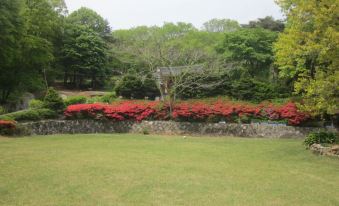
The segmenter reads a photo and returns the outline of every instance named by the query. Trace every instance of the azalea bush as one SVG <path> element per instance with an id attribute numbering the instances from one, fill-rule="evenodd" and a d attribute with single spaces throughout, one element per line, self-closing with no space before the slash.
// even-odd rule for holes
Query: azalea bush
<path id="1" fill-rule="evenodd" d="M 153 117 L 157 116 L 157 113 L 161 108 L 158 107 L 159 103 L 157 102 L 143 102 L 126 101 L 113 104 L 104 104 L 100 103 L 90 104 L 80 104 L 68 106 L 64 114 L 68 118 L 82 118 L 107 119 L 118 121 L 128 120 L 135 121 L 141 121 L 146 119 L 150 119 Z"/>
<path id="2" fill-rule="evenodd" d="M 15 121 L 7 120 L 0 120 L 0 135 L 8 135 L 12 133 L 13 133 L 13 132 L 16 128 L 16 123 Z"/>
<path id="3" fill-rule="evenodd" d="M 142 101 L 123 101 L 112 104 L 80 104 L 68 106 L 64 114 L 69 119 L 87 118 L 100 119 L 107 119 L 115 121 L 121 121 L 128 120 L 132 121 L 153 120 L 168 120 L 196 122 L 218 122 L 222 121 L 229 122 L 235 122 L 250 123 L 254 119 L 262 121 L 268 121 L 279 122 L 284 121 L 291 125 L 299 125 L 308 119 L 308 115 L 298 110 L 296 105 L 292 102 L 279 106 L 271 104 L 250 104 L 238 102 L 221 101 L 209 102 L 211 103 L 197 101 L 193 102 L 186 101 L 177 103 L 173 108 L 172 114 L 168 105 L 160 102 Z"/>

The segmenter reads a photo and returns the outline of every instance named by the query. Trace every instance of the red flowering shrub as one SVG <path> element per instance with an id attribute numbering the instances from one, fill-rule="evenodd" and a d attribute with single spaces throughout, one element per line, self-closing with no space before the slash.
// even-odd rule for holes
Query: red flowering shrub
<path id="1" fill-rule="evenodd" d="M 0 134 L 7 135 L 12 133 L 16 128 L 16 122 L 14 121 L 4 120 L 0 120 Z"/>
<path id="2" fill-rule="evenodd" d="M 0 129 L 15 129 L 16 127 L 16 122 L 14 121 L 4 120 L 0 120 Z"/>
<path id="3" fill-rule="evenodd" d="M 217 122 L 221 120 L 234 121 L 234 118 L 239 119 L 247 119 L 256 118 L 276 121 L 279 120 L 288 120 L 289 125 L 298 125 L 307 119 L 308 115 L 299 111 L 294 103 L 289 103 L 280 107 L 271 104 L 267 105 L 262 104 L 256 105 L 241 103 L 224 102 L 218 101 L 213 103 L 193 102 L 181 102 L 176 104 L 173 109 L 171 117 L 169 105 L 158 102 L 134 101 L 125 101 L 108 105 L 110 104 L 84 104 L 72 105 L 67 108 L 64 115 L 68 118 L 82 118 L 109 119 L 115 121 L 121 121 L 128 120 L 132 121 L 153 120 L 168 120 L 172 118 L 177 121 L 196 121 L 201 122 L 210 121 Z"/>
<path id="4" fill-rule="evenodd" d="M 283 119 L 287 119 L 288 120 L 288 124 L 293 125 L 298 125 L 300 124 L 309 118 L 309 115 L 305 113 L 298 111 L 296 104 L 289 102 L 280 108 L 280 114 Z"/>
<path id="5" fill-rule="evenodd" d="M 103 104 L 84 104 L 72 105 L 67 108 L 64 114 L 67 118 L 91 118 L 100 119 L 105 118 L 117 121 L 129 120 L 140 121 L 150 118 L 156 114 L 157 109 L 156 107 L 158 103 L 156 102 L 147 102 L 141 103 L 128 101 L 113 105 Z"/>

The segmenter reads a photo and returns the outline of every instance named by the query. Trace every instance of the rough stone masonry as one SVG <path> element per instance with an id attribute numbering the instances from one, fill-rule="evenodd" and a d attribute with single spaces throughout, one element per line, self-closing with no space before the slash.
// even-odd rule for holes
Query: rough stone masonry
<path id="1" fill-rule="evenodd" d="M 248 137 L 279 138 L 304 138 L 311 132 L 318 131 L 323 128 L 303 127 L 297 127 L 281 125 L 267 124 L 239 124 L 217 123 L 198 123 L 184 122 L 162 121 L 124 122 L 100 121 L 92 120 L 49 120 L 45 121 L 23 123 L 20 125 L 29 129 L 31 134 L 40 135 L 61 134 L 112 133 L 141 133 L 146 132 L 152 134 L 188 135 L 215 136 L 225 136 Z"/>

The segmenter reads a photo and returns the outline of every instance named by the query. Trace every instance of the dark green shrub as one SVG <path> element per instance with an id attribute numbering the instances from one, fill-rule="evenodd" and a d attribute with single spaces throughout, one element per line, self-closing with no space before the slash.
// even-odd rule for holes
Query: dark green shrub
<path id="1" fill-rule="evenodd" d="M 151 76 L 147 76 L 144 80 L 143 82 L 143 86 L 142 90 L 143 90 L 145 97 L 147 97 L 151 99 L 154 99 L 158 96 L 160 96 L 160 92 L 157 86 L 156 82 Z"/>
<path id="2" fill-rule="evenodd" d="M 44 103 L 46 108 L 50 109 L 59 113 L 63 111 L 65 109 L 65 105 L 62 99 L 56 90 L 52 88 L 49 88 L 47 91 L 46 95 L 44 99 Z"/>
<path id="3" fill-rule="evenodd" d="M 238 81 L 235 81 L 232 85 L 232 94 L 231 96 L 235 98 L 240 100 L 244 100 L 258 102 L 265 100 L 271 99 L 276 97 L 277 95 L 274 89 L 273 85 L 267 82 L 262 82 L 256 81 L 250 78 L 243 78 Z"/>
<path id="4" fill-rule="evenodd" d="M 87 102 L 87 98 L 84 96 L 71 96 L 73 97 L 68 97 L 64 102 L 66 107 L 67 106 L 77 104 L 83 104 Z"/>
<path id="5" fill-rule="evenodd" d="M 45 119 L 49 119 L 57 117 L 57 115 L 55 111 L 48 109 L 27 109 L 29 110 L 24 110 L 6 114 L 0 116 L 0 119 L 5 120 L 26 121 L 33 121 Z"/>
<path id="6" fill-rule="evenodd" d="M 137 76 L 132 74 L 127 74 L 119 81 L 115 88 L 116 94 L 125 98 L 131 99 L 129 98 L 139 99 L 143 99 L 145 96 L 143 88 L 143 83 L 140 77 Z"/>
<path id="7" fill-rule="evenodd" d="M 117 81 L 115 88 L 115 91 L 117 95 L 129 99 L 133 98 L 134 99 L 144 99 L 146 96 L 150 99 L 154 99 L 155 97 L 160 96 L 160 92 L 156 84 L 156 82 L 152 75 L 148 75 L 144 77 L 136 75 L 137 74 L 128 74 L 124 76 L 123 76 L 121 80 Z"/>
<path id="8" fill-rule="evenodd" d="M 337 136 L 335 133 L 328 132 L 322 131 L 320 132 L 316 132 L 310 133 L 304 141 L 304 144 L 309 147 L 310 146 L 314 144 L 332 144 L 336 142 L 338 137 Z"/>
<path id="9" fill-rule="evenodd" d="M 32 109 L 40 109 L 44 108 L 45 105 L 44 102 L 39 100 L 34 99 L 30 101 L 29 104 L 29 108 Z"/>

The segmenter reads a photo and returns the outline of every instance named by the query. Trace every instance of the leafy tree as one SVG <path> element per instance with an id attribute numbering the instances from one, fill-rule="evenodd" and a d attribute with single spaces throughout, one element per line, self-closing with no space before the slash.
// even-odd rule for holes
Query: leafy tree
<path id="1" fill-rule="evenodd" d="M 95 32 L 91 28 L 81 25 L 77 25 L 71 24 L 66 27 L 66 36 L 64 42 L 64 46 L 63 50 L 65 67 L 67 68 L 65 74 L 65 83 L 70 76 L 71 80 L 71 84 L 78 89 L 83 83 L 83 82 L 87 76 L 91 79 L 91 88 L 96 88 L 97 76 L 105 76 L 106 70 L 107 53 L 105 44 L 102 38 Z"/>
<path id="2" fill-rule="evenodd" d="M 67 18 L 67 22 L 73 25 L 81 25 L 86 26 L 90 28 L 94 31 L 100 34 L 101 37 L 106 38 L 104 37 L 109 38 L 110 36 L 111 29 L 107 20 L 104 19 L 98 14 L 94 11 L 88 8 L 82 7 L 81 8 L 71 13 Z"/>
<path id="3" fill-rule="evenodd" d="M 222 38 L 222 34 L 218 33 L 211 33 L 204 31 L 200 31 L 194 28 L 192 24 L 180 23 L 175 24 L 171 23 L 166 23 L 161 27 L 148 27 L 144 26 L 131 29 L 114 31 L 113 35 L 116 40 L 114 46 L 113 52 L 120 63 L 118 67 L 124 68 L 124 72 L 130 68 L 154 72 L 157 67 L 162 66 L 171 66 L 190 65 L 208 62 L 215 62 L 216 54 L 214 47 Z"/>
<path id="4" fill-rule="evenodd" d="M 313 115 L 338 114 L 338 71 L 339 65 L 338 54 L 339 37 L 338 26 L 339 11 L 338 2 L 334 0 L 325 0 L 321 1 L 313 0 L 279 0 L 278 3 L 282 7 L 286 14 L 287 18 L 287 27 L 275 45 L 276 63 L 280 70 L 280 76 L 295 79 L 295 90 L 296 94 L 301 94 L 304 99 L 304 110 L 311 111 Z"/>
<path id="5" fill-rule="evenodd" d="M 29 90 L 35 91 L 42 88 L 43 80 L 47 85 L 47 77 L 55 58 L 55 52 L 54 41 L 61 32 L 62 21 L 59 13 L 48 0 L 12 1 L 4 0 L 0 5 L 1 35 L 0 39 L 1 43 L 0 57 L 1 63 L 0 89 L 2 93 L 0 102 L 4 103 L 9 99 L 11 94 Z"/>
<path id="6" fill-rule="evenodd" d="M 284 22 L 281 20 L 276 20 L 272 17 L 270 16 L 268 16 L 264 18 L 259 18 L 259 19 L 254 21 L 250 21 L 248 25 L 242 25 L 243 27 L 248 28 L 262 28 L 277 32 L 281 32 L 284 30 L 285 26 Z"/>
<path id="7" fill-rule="evenodd" d="M 234 20 L 228 19 L 212 19 L 209 21 L 204 23 L 202 28 L 204 31 L 211 32 L 232 32 L 237 30 L 240 29 L 240 26 L 238 22 Z"/>
<path id="8" fill-rule="evenodd" d="M 256 28 L 252 29 L 243 29 L 230 33 L 226 33 L 223 42 L 217 47 L 217 51 L 222 54 L 227 61 L 236 63 L 243 67 L 245 67 L 251 76 L 253 77 L 256 75 L 267 75 L 272 64 L 274 60 L 273 48 L 273 43 L 277 38 L 277 33 L 267 30 L 260 28 Z"/>
<path id="9" fill-rule="evenodd" d="M 13 72 L 13 67 L 17 61 L 19 54 L 20 42 L 23 37 L 23 32 L 22 28 L 24 19 L 20 15 L 22 8 L 22 4 L 20 0 L 3 0 L 0 5 L 0 63 L 0 88 L 1 94 L 0 99 L 0 103 L 4 103 L 8 99 L 10 94 L 16 88 L 17 82 L 11 80 L 15 80 L 15 76 Z"/>

